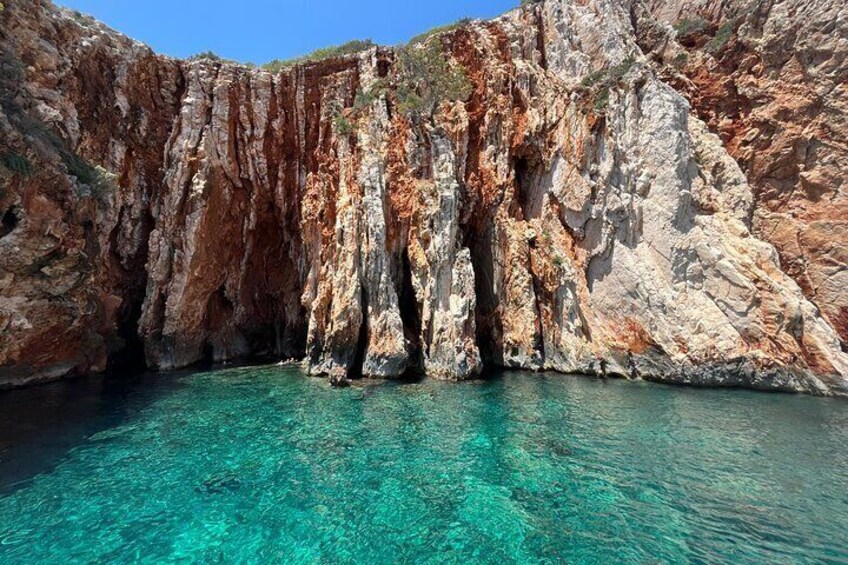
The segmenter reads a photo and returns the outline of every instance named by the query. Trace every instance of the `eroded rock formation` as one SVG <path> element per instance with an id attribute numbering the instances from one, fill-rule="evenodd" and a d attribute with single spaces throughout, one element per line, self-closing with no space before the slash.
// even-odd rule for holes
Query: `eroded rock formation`
<path id="1" fill-rule="evenodd" d="M 839 332 L 845 340 L 845 199 L 841 168 L 846 159 L 844 20 L 837 19 L 838 3 L 773 2 L 752 10 L 705 1 L 697 6 L 698 25 L 680 26 L 682 7 L 623 0 L 547 0 L 433 37 L 474 85 L 467 101 L 444 102 L 431 117 L 403 113 L 392 92 L 374 88 L 396 73 L 397 53 L 378 47 L 350 56 L 303 64 L 275 73 L 219 62 L 169 60 L 93 21 L 39 0 L 11 3 L 0 16 L 2 61 L 0 289 L 0 383 L 13 384 L 99 370 L 137 354 L 149 368 L 180 368 L 202 360 L 227 361 L 259 356 L 303 359 L 308 371 L 343 381 L 347 376 L 396 377 L 419 370 L 440 378 L 465 379 L 478 375 L 485 365 L 611 375 L 682 383 L 737 386 L 830 394 L 848 392 L 848 361 Z M 815 45 L 796 32 L 814 24 L 823 19 Z M 361 92 L 379 93 L 358 103 Z"/>

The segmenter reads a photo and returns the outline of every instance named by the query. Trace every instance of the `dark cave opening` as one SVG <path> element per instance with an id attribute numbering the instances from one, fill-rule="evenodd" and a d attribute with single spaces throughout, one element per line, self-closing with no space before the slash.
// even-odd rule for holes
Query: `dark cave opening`
<path id="1" fill-rule="evenodd" d="M 362 285 L 361 292 L 361 306 L 362 318 L 359 329 L 354 357 L 348 376 L 350 378 L 360 378 L 362 375 L 362 371 L 367 351 L 368 341 L 368 319 L 367 315 L 368 307 L 368 299 L 364 284 Z"/>
<path id="2" fill-rule="evenodd" d="M 16 206 L 12 206 L 6 210 L 2 217 L 2 225 L 0 225 L 0 239 L 6 236 L 17 228 L 20 220 L 18 216 L 20 212 L 19 208 Z"/>
<path id="3" fill-rule="evenodd" d="M 110 351 L 107 369 L 110 374 L 120 374 L 120 376 L 133 376 L 143 373 L 148 369 L 145 354 L 144 342 L 139 333 L 139 322 L 141 318 L 143 301 L 139 298 L 131 301 L 119 313 L 115 343 L 110 344 Z"/>
<path id="4" fill-rule="evenodd" d="M 417 375 L 423 371 L 423 350 L 421 342 L 421 323 L 420 306 L 417 300 L 412 282 L 412 274 L 408 251 L 405 247 L 401 256 L 401 277 L 399 293 L 399 311 L 406 339 L 409 346 L 409 356 L 410 360 L 408 373 Z"/>
<path id="5" fill-rule="evenodd" d="M 546 188 L 541 178 L 540 164 L 536 161 L 523 156 L 516 159 L 513 166 L 515 187 L 515 199 L 514 208 L 511 210 L 513 217 L 524 220 L 530 220 L 540 217 Z"/>
<path id="6" fill-rule="evenodd" d="M 213 364 L 235 362 L 249 358 L 249 348 L 245 340 L 241 329 L 235 319 L 235 306 L 228 293 L 226 287 L 223 283 L 208 299 L 206 313 L 205 326 L 207 337 L 203 346 L 202 356 L 205 362 Z"/>
<path id="7" fill-rule="evenodd" d="M 301 307 L 297 321 L 293 323 L 288 322 L 285 318 L 281 316 L 276 319 L 273 326 L 273 355 L 278 358 L 283 359 L 296 359 L 305 357 L 306 347 L 306 334 L 305 323 L 306 315 L 305 308 Z"/>
<path id="8" fill-rule="evenodd" d="M 465 244 L 471 252 L 472 262 L 475 278 L 476 309 L 475 314 L 477 344 L 484 366 L 484 370 L 498 364 L 500 356 L 497 345 L 500 341 L 502 330 L 501 323 L 497 313 L 499 305 L 499 298 L 495 292 L 494 285 L 494 272 L 493 227 L 491 222 L 487 222 L 486 227 L 479 233 L 467 231 Z"/>
<path id="9" fill-rule="evenodd" d="M 193 367 L 202 370 L 210 370 L 215 364 L 215 350 L 214 346 L 210 341 L 206 341 L 203 345 L 201 355 L 201 359 L 193 365 Z"/>
<path id="10" fill-rule="evenodd" d="M 528 219 L 528 214 L 527 205 L 529 197 L 529 164 L 526 157 L 519 157 L 515 162 L 513 167 L 514 171 L 515 186 L 516 204 L 520 207 L 521 213 L 521 219 Z M 518 216 L 514 212 L 513 216 Z"/>

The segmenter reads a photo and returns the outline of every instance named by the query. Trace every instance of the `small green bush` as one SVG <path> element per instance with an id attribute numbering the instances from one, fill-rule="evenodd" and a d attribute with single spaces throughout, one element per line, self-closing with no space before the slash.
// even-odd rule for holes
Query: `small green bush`
<path id="1" fill-rule="evenodd" d="M 215 53 L 211 51 L 205 51 L 191 56 L 187 59 L 192 61 L 197 60 L 209 60 L 219 62 L 224 60 L 220 56 Z"/>
<path id="2" fill-rule="evenodd" d="M 80 156 L 69 148 L 64 140 L 52 126 L 18 109 L 15 113 L 9 114 L 10 120 L 20 133 L 28 137 L 30 142 L 36 147 L 40 145 L 50 147 L 58 153 L 69 175 L 74 176 L 80 184 L 89 188 L 80 190 L 90 190 L 98 195 L 102 194 L 114 187 L 116 176 L 98 166 L 93 166 Z M 24 157 L 11 153 L 6 153 L 0 159 L 0 163 L 7 168 L 21 174 L 32 174 L 32 168 Z"/>
<path id="3" fill-rule="evenodd" d="M 702 18 L 696 16 L 692 18 L 684 18 L 674 24 L 674 28 L 680 36 L 684 36 L 703 32 L 707 26 L 707 22 Z"/>
<path id="4" fill-rule="evenodd" d="M 9 152 L 0 156 L 0 162 L 7 170 L 27 178 L 33 174 L 33 168 L 30 162 L 26 156 L 17 153 Z"/>
<path id="5" fill-rule="evenodd" d="M 635 62 L 635 57 L 629 56 L 619 63 L 605 70 L 594 71 L 588 74 L 581 82 L 581 87 L 585 89 L 589 89 L 593 91 L 593 107 L 596 112 L 601 113 L 605 111 L 609 102 L 610 89 L 619 83 L 624 76 L 629 72 Z"/>
<path id="6" fill-rule="evenodd" d="M 598 70 L 589 73 L 583 78 L 581 82 L 581 87 L 588 88 L 601 81 L 607 76 L 606 70 Z"/>
<path id="7" fill-rule="evenodd" d="M 28 134 L 33 135 L 52 145 L 59 154 L 67 170 L 68 174 L 75 177 L 80 184 L 87 185 L 96 191 L 106 191 L 110 186 L 110 179 L 106 178 L 108 174 L 102 167 L 93 166 L 75 152 L 69 149 L 63 140 L 47 125 L 36 121 L 29 121 L 25 130 Z"/>
<path id="8" fill-rule="evenodd" d="M 360 88 L 356 91 L 354 102 L 354 110 L 358 111 L 368 107 L 376 100 L 389 91 L 389 82 L 385 79 L 378 79 L 367 91 Z"/>
<path id="9" fill-rule="evenodd" d="M 409 40 L 408 45 L 413 45 L 426 42 L 430 37 L 455 30 L 461 27 L 463 27 L 471 23 L 470 18 L 462 18 L 455 22 L 433 28 L 415 36 Z"/>
<path id="10" fill-rule="evenodd" d="M 200 53 L 193 55 L 188 58 L 188 61 L 198 61 L 203 60 L 225 64 L 238 65 L 242 65 L 250 67 L 256 66 L 250 63 L 241 63 L 235 60 L 222 58 L 222 57 L 212 51 L 205 51 Z"/>
<path id="11" fill-rule="evenodd" d="M 726 45 L 730 39 L 736 32 L 737 24 L 737 20 L 729 20 L 721 25 L 711 40 L 706 44 L 705 49 L 710 53 L 715 55 L 721 51 Z"/>
<path id="12" fill-rule="evenodd" d="M 95 182 L 97 178 L 97 170 L 81 157 L 75 153 L 66 150 L 61 153 L 62 159 L 67 169 L 69 174 L 77 178 L 80 183 L 87 184 L 91 184 Z"/>
<path id="13" fill-rule="evenodd" d="M 348 136 L 355 132 L 355 127 L 353 123 L 343 114 L 339 113 L 334 118 L 333 122 L 337 133 L 341 135 Z"/>
<path id="14" fill-rule="evenodd" d="M 635 62 L 635 58 L 632 56 L 628 56 L 618 64 L 610 68 L 609 73 L 609 80 L 614 83 L 617 83 L 625 75 L 629 72 Z"/>
<path id="15" fill-rule="evenodd" d="M 609 98 L 610 90 L 608 86 L 603 86 L 598 92 L 595 98 L 593 106 L 594 110 L 599 113 L 603 113 L 607 109 L 609 102 Z"/>
<path id="16" fill-rule="evenodd" d="M 75 153 L 67 150 L 60 152 L 69 174 L 77 178 L 78 183 L 87 186 L 95 196 L 102 196 L 113 189 L 117 180 L 117 176 L 100 166 L 93 166 L 84 159 Z"/>
<path id="17" fill-rule="evenodd" d="M 590 88 L 595 85 L 604 86 L 610 86 L 618 82 L 632 67 L 635 62 L 635 57 L 629 56 L 620 63 L 609 68 L 591 72 L 585 76 L 581 82 L 582 88 Z"/>
<path id="18" fill-rule="evenodd" d="M 262 65 L 261 68 L 271 72 L 277 72 L 291 67 L 299 63 L 320 61 L 325 59 L 338 58 L 355 54 L 375 46 L 375 43 L 370 39 L 352 40 L 340 45 L 322 48 L 316 50 L 306 55 L 284 60 L 276 59 Z"/>
<path id="19" fill-rule="evenodd" d="M 397 53 L 396 83 L 396 95 L 400 110 L 409 116 L 432 117 L 439 105 L 447 101 L 465 101 L 471 95 L 473 87 L 464 69 L 460 66 L 452 66 L 446 57 L 440 42 L 432 41 L 427 43 L 407 46 L 399 49 Z"/>
<path id="20" fill-rule="evenodd" d="M 5 101 L 12 100 L 16 95 L 21 86 L 26 74 L 26 67 L 19 58 L 10 51 L 0 50 L 0 101 Z"/>
<path id="21" fill-rule="evenodd" d="M 370 89 L 366 91 L 361 88 L 356 91 L 353 108 L 356 110 L 360 110 L 366 108 L 372 104 L 379 96 L 378 92 L 374 89 Z"/>

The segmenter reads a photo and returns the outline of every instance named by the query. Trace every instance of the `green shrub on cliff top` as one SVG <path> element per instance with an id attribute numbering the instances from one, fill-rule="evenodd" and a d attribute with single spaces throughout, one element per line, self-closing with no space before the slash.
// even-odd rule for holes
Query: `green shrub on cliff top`
<path id="1" fill-rule="evenodd" d="M 422 45 L 418 44 L 400 48 L 397 53 L 396 74 L 397 78 L 396 91 L 397 99 L 400 110 L 410 116 L 431 117 L 442 102 L 467 100 L 472 91 L 472 85 L 463 67 L 451 64 L 445 55 L 441 42 L 431 41 Z"/>
<path id="2" fill-rule="evenodd" d="M 464 68 L 459 63 L 452 63 L 446 55 L 441 40 L 424 40 L 423 42 L 413 41 L 406 45 L 397 47 L 395 51 L 395 61 L 392 72 L 388 77 L 377 79 L 367 91 L 361 88 L 357 90 L 352 108 L 354 112 L 364 111 L 376 100 L 386 96 L 395 105 L 399 112 L 413 119 L 431 119 L 442 102 L 465 101 L 472 94 L 473 86 Z M 343 131 L 347 129 L 346 124 L 337 122 L 337 129 Z"/>
<path id="3" fill-rule="evenodd" d="M 343 115 L 343 108 L 335 108 L 330 111 L 336 131 L 345 135 L 353 133 L 355 125 L 350 119 L 368 108 L 377 100 L 385 96 L 402 113 L 411 118 L 432 118 L 442 102 L 467 100 L 471 93 L 473 86 L 461 64 L 451 62 L 447 56 L 441 41 L 431 40 L 433 35 L 445 31 L 449 27 L 442 27 L 414 39 L 408 44 L 396 48 L 393 69 L 389 76 L 376 80 L 368 90 L 360 88 L 356 91 L 351 111 Z M 338 47 L 319 50 L 309 56 L 289 61 L 275 61 L 263 66 L 266 70 L 277 71 L 297 62 L 345 55 L 357 52 L 373 45 L 369 40 L 348 43 Z M 466 22 L 460 21 L 450 29 Z"/>
<path id="4" fill-rule="evenodd" d="M 407 45 L 413 45 L 423 43 L 428 39 L 433 36 L 451 31 L 467 25 L 472 21 L 468 18 L 461 18 L 455 22 L 448 24 L 435 27 L 415 36 L 408 41 Z"/>
<path id="5" fill-rule="evenodd" d="M 208 50 L 191 56 L 187 59 L 191 61 L 198 60 L 208 60 L 218 62 L 223 62 L 224 59 L 212 51 Z"/>
<path id="6" fill-rule="evenodd" d="M 186 60 L 193 61 L 205 60 L 224 64 L 239 65 L 250 67 L 254 67 L 255 65 L 251 63 L 242 63 L 238 61 L 230 59 L 226 59 L 211 51 L 208 50 L 191 56 Z"/>
<path id="7" fill-rule="evenodd" d="M 284 60 L 276 59 L 260 66 L 266 70 L 272 72 L 276 72 L 293 66 L 299 63 L 320 61 L 326 59 L 337 58 L 356 54 L 369 48 L 375 46 L 374 42 L 370 39 L 352 40 L 340 45 L 327 47 L 318 49 L 306 55 Z"/>

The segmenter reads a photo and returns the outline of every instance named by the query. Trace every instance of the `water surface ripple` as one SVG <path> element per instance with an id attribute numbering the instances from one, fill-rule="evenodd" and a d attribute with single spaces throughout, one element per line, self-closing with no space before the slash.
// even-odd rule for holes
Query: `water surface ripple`
<path id="1" fill-rule="evenodd" d="M 726 390 L 702 390 L 544 374 L 507 373 L 480 384 L 453 384 L 430 381 L 330 390 L 323 380 L 307 378 L 296 369 L 271 367 L 147 377 L 139 384 L 118 384 L 94 380 L 59 384 L 0 395 L 0 563 L 144 562 L 437 563 L 848 563 L 848 403 L 838 400 Z"/>

